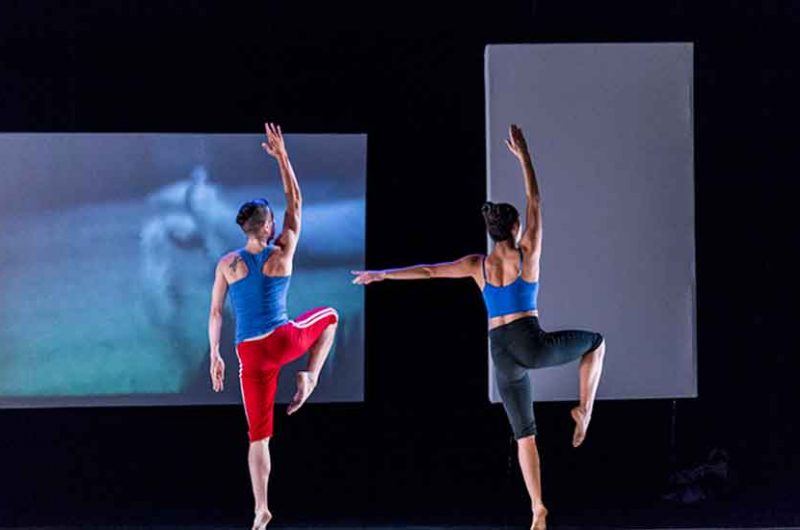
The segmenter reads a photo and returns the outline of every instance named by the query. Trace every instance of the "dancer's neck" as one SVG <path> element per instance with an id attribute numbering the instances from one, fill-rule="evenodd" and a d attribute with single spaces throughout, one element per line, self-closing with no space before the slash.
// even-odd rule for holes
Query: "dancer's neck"
<path id="1" fill-rule="evenodd" d="M 509 257 L 513 255 L 517 255 L 519 252 L 515 242 L 511 240 L 504 240 L 506 241 L 497 242 L 493 250 L 494 254 L 501 258 Z"/>
<path id="2" fill-rule="evenodd" d="M 256 239 L 252 238 L 248 238 L 247 242 L 245 246 L 245 250 L 253 254 L 257 254 L 263 251 L 268 245 L 267 243 L 261 240 Z"/>

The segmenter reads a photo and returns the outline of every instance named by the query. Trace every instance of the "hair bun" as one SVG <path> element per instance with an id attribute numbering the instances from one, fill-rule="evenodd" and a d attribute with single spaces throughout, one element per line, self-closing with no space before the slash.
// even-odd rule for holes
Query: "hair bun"
<path id="1" fill-rule="evenodd" d="M 246 221 L 247 217 L 244 211 L 240 211 L 237 215 L 236 220 L 237 225 L 241 225 Z"/>

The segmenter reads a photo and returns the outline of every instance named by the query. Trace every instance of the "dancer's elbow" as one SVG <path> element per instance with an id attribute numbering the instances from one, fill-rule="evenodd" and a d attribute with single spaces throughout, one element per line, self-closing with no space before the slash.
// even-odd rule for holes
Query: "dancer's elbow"
<path id="1" fill-rule="evenodd" d="M 421 279 L 432 279 L 440 276 L 439 275 L 435 266 L 424 266 L 419 268 L 419 272 Z"/>

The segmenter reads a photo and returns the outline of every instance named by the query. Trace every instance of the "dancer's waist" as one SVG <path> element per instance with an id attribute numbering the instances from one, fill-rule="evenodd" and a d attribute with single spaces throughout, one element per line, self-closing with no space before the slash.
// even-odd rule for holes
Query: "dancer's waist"
<path id="1" fill-rule="evenodd" d="M 530 310 L 528 311 L 522 311 L 494 317 L 490 318 L 488 325 L 490 331 L 492 330 L 511 323 L 522 318 L 538 317 L 538 310 Z"/>

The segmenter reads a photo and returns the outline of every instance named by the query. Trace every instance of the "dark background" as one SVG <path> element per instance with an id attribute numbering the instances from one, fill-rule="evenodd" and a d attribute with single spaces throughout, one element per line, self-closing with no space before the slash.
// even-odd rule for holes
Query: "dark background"
<path id="1" fill-rule="evenodd" d="M 688 41 L 695 43 L 695 83 L 699 400 L 599 402 L 586 446 L 572 450 L 568 402 L 537 405 L 545 494 L 553 522 L 620 525 L 800 523 L 792 504 L 800 499 L 797 367 L 796 293 L 788 257 L 797 246 L 793 186 L 796 170 L 799 4 L 787 1 L 642 1 L 580 2 L 575 0 L 464 2 L 263 2 L 248 7 L 237 2 L 9 1 L 0 6 L 0 129 L 8 131 L 175 132 L 258 132 L 264 118 L 282 123 L 286 132 L 366 132 L 368 136 L 368 204 L 367 265 L 373 268 L 449 259 L 485 248 L 479 207 L 485 198 L 483 50 L 486 43 Z M 311 405 L 290 420 L 280 412 L 274 441 L 271 503 L 278 525 L 291 521 L 348 521 L 525 524 L 530 514 L 502 408 L 488 405 L 485 315 L 477 290 L 465 282 L 443 281 L 377 285 L 367 290 L 367 402 L 356 405 Z M 132 523 L 248 524 L 252 507 L 247 471 L 244 414 L 236 407 L 0 410 L 0 525 Z M 690 505 L 665 502 L 670 471 L 701 465 L 714 447 L 728 451 L 732 475 L 717 484 L 703 484 L 709 499 Z"/>

